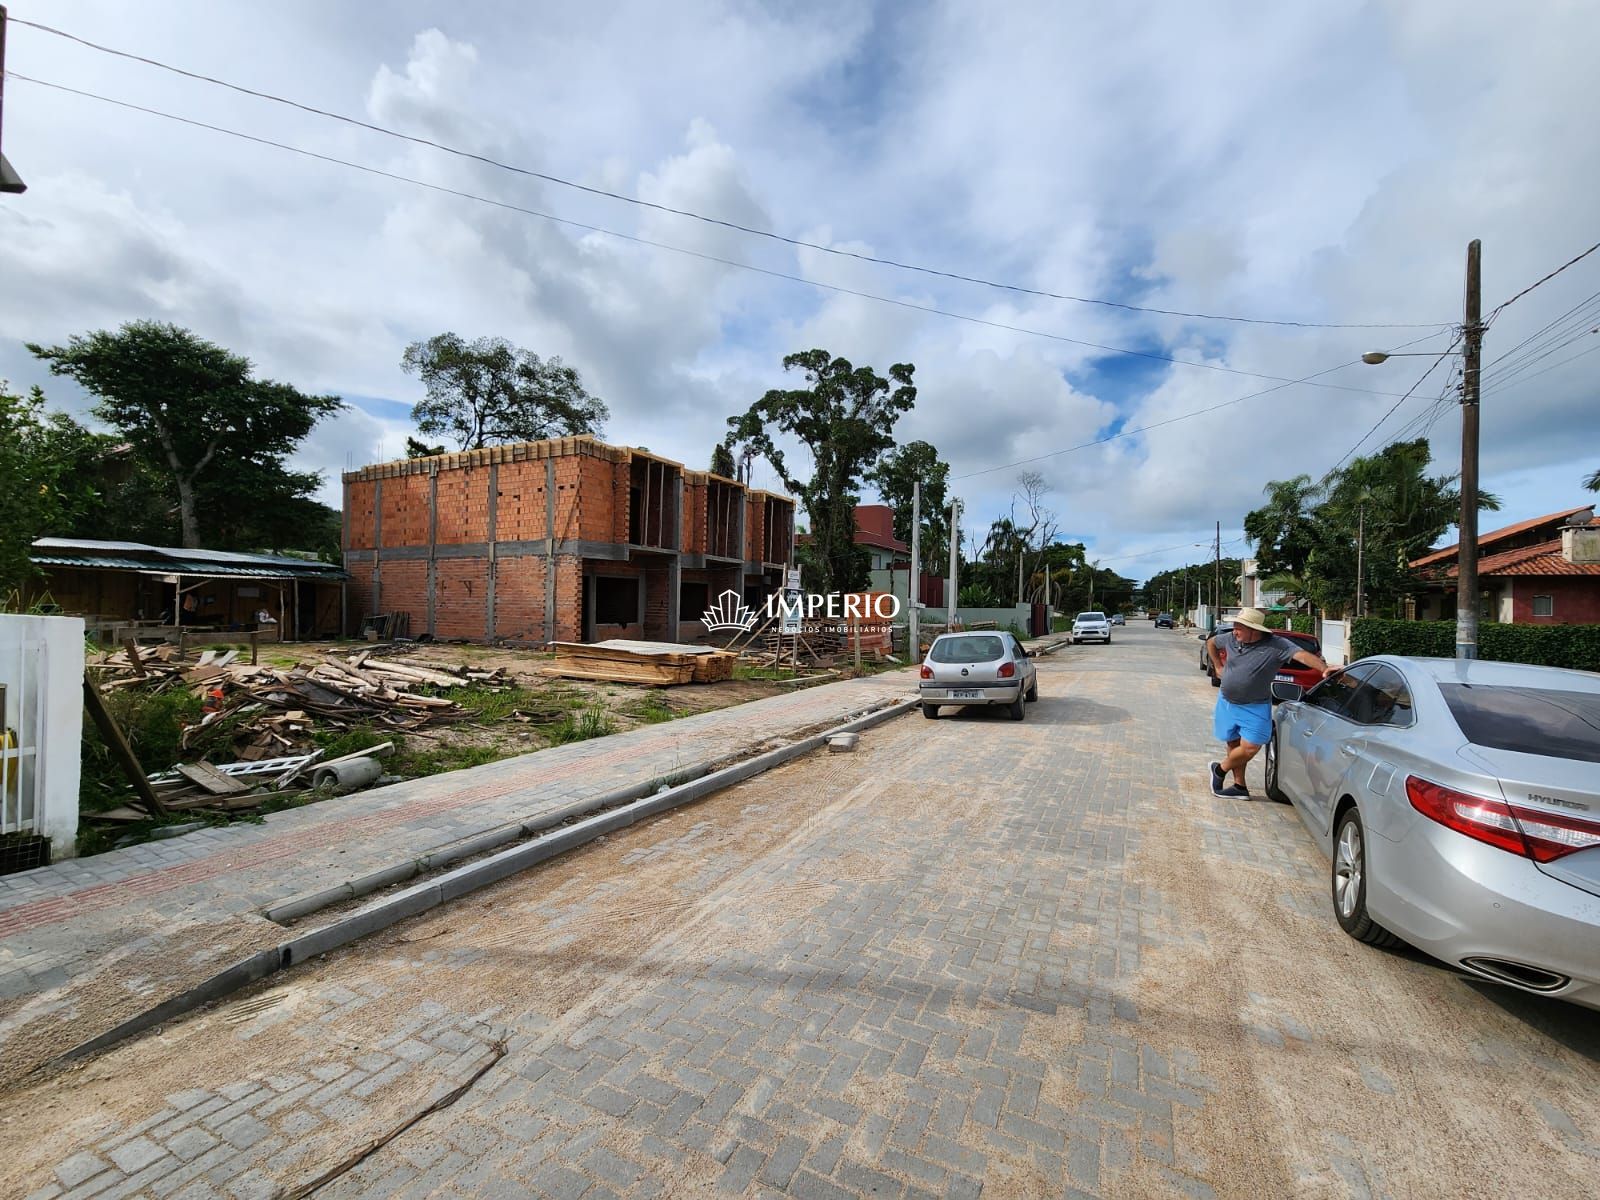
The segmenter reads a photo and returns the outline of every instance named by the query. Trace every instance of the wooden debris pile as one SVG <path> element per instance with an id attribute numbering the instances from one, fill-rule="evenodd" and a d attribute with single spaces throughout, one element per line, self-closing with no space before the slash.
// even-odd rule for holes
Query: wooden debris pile
<path id="1" fill-rule="evenodd" d="M 132 688 L 153 694 L 176 689 L 186 689 L 203 702 L 202 719 L 184 728 L 179 745 L 187 758 L 172 770 L 149 777 L 141 802 L 91 816 L 101 820 L 136 821 L 167 812 L 194 809 L 203 815 L 256 809 L 270 799 L 287 799 L 312 786 L 314 774 L 339 782 L 359 776 L 325 769 L 394 750 L 394 743 L 324 761 L 315 736 L 360 727 L 407 732 L 471 720 L 475 712 L 438 693 L 468 685 L 498 690 L 510 685 L 504 668 L 476 668 L 363 652 L 345 656 L 327 654 L 289 668 L 239 663 L 237 651 L 205 651 L 194 661 L 182 659 L 172 647 L 131 647 L 90 662 L 92 686 L 101 694 Z M 529 720 L 555 719 L 554 711 L 511 714 Z"/>

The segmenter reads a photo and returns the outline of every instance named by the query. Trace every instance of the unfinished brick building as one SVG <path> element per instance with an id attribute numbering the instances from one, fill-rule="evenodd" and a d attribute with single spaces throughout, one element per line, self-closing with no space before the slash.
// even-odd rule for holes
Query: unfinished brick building
<path id="1" fill-rule="evenodd" d="M 783 567 L 793 559 L 794 501 L 636 449 L 611 446 L 586 436 L 491 447 L 475 451 L 373 465 L 344 475 L 344 548 L 353 622 L 369 614 L 408 613 L 410 634 L 518 644 L 627 638 L 666 641 L 699 641 L 705 632 L 699 618 L 724 590 L 739 591 L 752 606 L 781 586 Z"/>

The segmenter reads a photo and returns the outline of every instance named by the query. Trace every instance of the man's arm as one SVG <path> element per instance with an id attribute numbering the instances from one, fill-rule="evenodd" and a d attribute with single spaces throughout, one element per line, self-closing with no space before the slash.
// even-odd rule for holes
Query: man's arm
<path id="1" fill-rule="evenodd" d="M 1217 657 L 1216 648 L 1217 636 L 1212 636 L 1206 640 L 1206 651 L 1213 672 L 1219 676 L 1223 668 Z"/>
<path id="2" fill-rule="evenodd" d="M 1322 657 L 1308 650 L 1296 651 L 1291 660 L 1308 668 L 1320 671 L 1324 678 L 1334 673 L 1334 669 L 1330 668 Z"/>

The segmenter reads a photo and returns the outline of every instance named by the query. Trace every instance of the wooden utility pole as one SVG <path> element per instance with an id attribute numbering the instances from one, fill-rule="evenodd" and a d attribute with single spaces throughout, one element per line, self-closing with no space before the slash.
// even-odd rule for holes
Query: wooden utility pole
<path id="1" fill-rule="evenodd" d="M 11 168 L 0 152 L 0 193 L 20 194 L 26 190 L 26 186 Z M 5 72 L 5 48 L 7 21 L 6 8 L 0 4 L 0 133 L 3 133 L 3 95 Z M 0 137 L 1 144 L 4 137 Z"/>
<path id="2" fill-rule="evenodd" d="M 1210 625 L 1214 629 L 1218 621 L 1222 600 L 1220 565 L 1220 520 L 1216 525 L 1216 534 L 1214 558 L 1214 577 L 1213 608 Z"/>
<path id="3" fill-rule="evenodd" d="M 1357 588 L 1355 606 L 1355 614 L 1358 618 L 1364 615 L 1364 503 L 1358 505 L 1357 574 Z"/>
<path id="4" fill-rule="evenodd" d="M 913 516 L 911 536 L 911 564 L 908 585 L 908 603 L 909 607 L 908 622 L 908 662 L 921 662 L 919 620 L 920 578 L 920 481 L 913 481 Z"/>
<path id="5" fill-rule="evenodd" d="M 952 496 L 950 504 L 950 595 L 946 597 L 946 621 L 947 629 L 953 628 L 956 622 L 956 614 L 958 591 L 959 518 L 962 503 Z"/>
<path id="6" fill-rule="evenodd" d="M 1464 365 L 1462 388 L 1462 457 L 1460 477 L 1461 513 L 1459 523 L 1456 659 L 1469 660 L 1478 658 L 1478 547 L 1479 381 L 1483 332 L 1481 317 L 1481 241 L 1474 238 L 1467 248 L 1465 315 L 1463 327 Z"/>

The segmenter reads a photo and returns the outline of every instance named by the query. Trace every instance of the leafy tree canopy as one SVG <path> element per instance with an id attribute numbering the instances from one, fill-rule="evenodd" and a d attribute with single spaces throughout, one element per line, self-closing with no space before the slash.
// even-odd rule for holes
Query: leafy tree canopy
<path id="1" fill-rule="evenodd" d="M 714 446 L 708 468 L 711 473 L 730 479 L 736 478 L 737 466 L 730 449 L 724 444 L 719 442 Z"/>
<path id="2" fill-rule="evenodd" d="M 26 397 L 15 395 L 0 380 L 0 479 L 5 481 L 0 488 L 0 602 L 35 573 L 28 556 L 32 542 L 48 533 L 64 509 L 60 486 L 63 475 L 60 464 L 47 452 L 48 425 L 42 415 L 43 395 L 37 387 Z"/>
<path id="3" fill-rule="evenodd" d="M 784 369 L 802 371 L 807 387 L 789 390 L 771 389 L 742 416 L 730 418 L 726 446 L 746 445 L 767 459 L 785 486 L 805 508 L 812 536 L 808 557 L 817 591 L 840 591 L 861 588 L 867 580 L 867 554 L 854 543 L 854 512 L 863 478 L 893 446 L 893 429 L 901 414 L 913 407 L 916 395 L 912 364 L 894 364 L 887 379 L 818 348 L 784 358 Z M 773 437 L 780 433 L 794 437 L 810 452 L 814 466 L 809 479 L 802 481 L 789 468 Z"/>
<path id="4" fill-rule="evenodd" d="M 882 500 L 893 508 L 895 537 L 908 544 L 912 541 L 913 484 L 921 483 L 920 510 L 922 527 L 919 548 L 923 569 L 935 574 L 948 554 L 949 522 L 948 495 L 949 464 L 940 459 L 936 448 L 927 441 L 908 442 L 886 453 L 865 477 L 877 490 Z"/>
<path id="5" fill-rule="evenodd" d="M 97 399 L 93 414 L 117 430 L 141 463 L 162 475 L 175 494 L 182 546 L 199 548 L 226 517 L 217 500 L 241 496 L 269 503 L 303 496 L 317 483 L 317 476 L 287 472 L 282 464 L 321 418 L 342 407 L 337 397 L 307 395 L 289 385 L 253 377 L 250 361 L 175 325 L 137 320 L 114 332 L 102 331 L 73 336 L 65 346 L 28 345 L 33 354 L 48 362 L 53 373 L 72 378 Z M 227 544 L 220 533 L 213 545 Z"/>
<path id="6" fill-rule="evenodd" d="M 427 396 L 411 412 L 421 434 L 453 437 L 461 450 L 477 449 L 487 445 L 583 434 L 598 434 L 609 413 L 605 403 L 585 391 L 578 372 L 557 357 L 544 359 L 501 338 L 481 338 L 469 343 L 454 333 L 448 332 L 408 346 L 402 358 L 402 369 L 421 378 Z"/>

